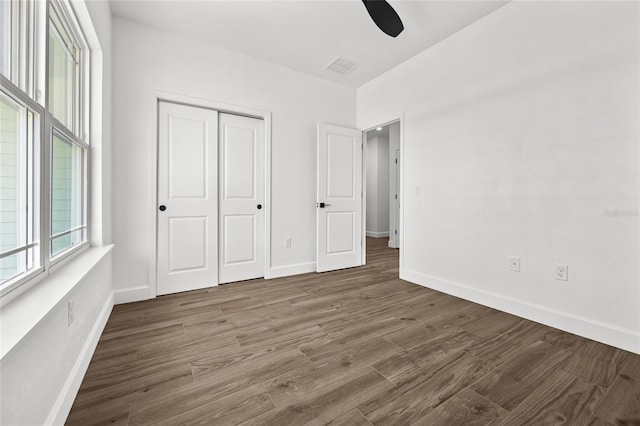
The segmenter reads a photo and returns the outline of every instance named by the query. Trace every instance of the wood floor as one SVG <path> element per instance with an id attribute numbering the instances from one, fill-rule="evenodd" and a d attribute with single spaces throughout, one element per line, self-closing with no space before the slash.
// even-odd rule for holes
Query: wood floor
<path id="1" fill-rule="evenodd" d="M 368 239 L 368 265 L 360 268 L 270 280 L 255 280 L 158 298 L 153 300 L 116 306 L 103 333 L 67 422 L 74 425 L 112 424 L 135 425 L 145 424 L 282 425 L 325 424 L 336 425 L 640 425 L 640 356 L 399 280 L 397 250 L 386 248 L 387 239 Z"/>

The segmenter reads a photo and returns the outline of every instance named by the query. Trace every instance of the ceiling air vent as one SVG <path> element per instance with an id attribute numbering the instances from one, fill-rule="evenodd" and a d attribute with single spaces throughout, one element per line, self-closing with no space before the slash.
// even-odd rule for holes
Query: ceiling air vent
<path id="1" fill-rule="evenodd" d="M 338 57 L 328 65 L 327 64 L 326 69 L 330 70 L 343 75 L 347 75 L 348 74 L 359 66 L 355 63 L 346 59 L 339 57 Z"/>

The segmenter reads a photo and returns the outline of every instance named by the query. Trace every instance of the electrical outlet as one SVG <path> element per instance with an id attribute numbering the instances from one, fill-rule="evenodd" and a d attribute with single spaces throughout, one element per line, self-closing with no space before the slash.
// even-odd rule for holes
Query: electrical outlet
<path id="1" fill-rule="evenodd" d="M 75 306 L 74 301 L 75 300 L 71 299 L 68 302 L 68 326 L 70 326 L 73 324 L 75 317 Z"/>
<path id="2" fill-rule="evenodd" d="M 511 271 L 520 272 L 520 258 L 518 257 L 510 257 L 510 269 Z"/>
<path id="3" fill-rule="evenodd" d="M 289 248 L 292 246 L 292 241 L 291 237 L 286 237 L 284 241 L 284 247 Z"/>
<path id="4" fill-rule="evenodd" d="M 568 265 L 560 264 L 555 264 L 555 279 L 558 280 L 568 281 Z"/>

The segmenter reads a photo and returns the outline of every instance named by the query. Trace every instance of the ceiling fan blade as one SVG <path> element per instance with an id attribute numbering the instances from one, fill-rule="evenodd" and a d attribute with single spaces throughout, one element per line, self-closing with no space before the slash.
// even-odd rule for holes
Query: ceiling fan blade
<path id="1" fill-rule="evenodd" d="M 390 4 L 384 0 L 362 0 L 369 14 L 375 23 L 383 32 L 392 37 L 396 37 L 405 29 L 399 16 Z"/>

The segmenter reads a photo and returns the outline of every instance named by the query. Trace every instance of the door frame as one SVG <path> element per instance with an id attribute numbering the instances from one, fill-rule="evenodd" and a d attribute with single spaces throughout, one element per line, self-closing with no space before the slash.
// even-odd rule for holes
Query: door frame
<path id="1" fill-rule="evenodd" d="M 219 112 L 240 115 L 264 120 L 264 139 L 265 145 L 264 160 L 264 202 L 265 206 L 264 217 L 264 279 L 270 278 L 271 252 L 271 166 L 271 130 L 272 116 L 271 112 L 247 107 L 229 104 L 208 99 L 161 91 L 154 91 L 149 101 L 149 121 L 151 125 L 151 138 L 149 142 L 149 152 L 153 160 L 149 172 L 149 180 L 151 188 L 148 201 L 149 209 L 148 213 L 149 233 L 150 237 L 148 243 L 149 253 L 154 253 L 150 260 L 148 272 L 149 278 L 149 289 L 148 298 L 157 298 L 157 232 L 158 228 L 157 217 L 158 187 L 158 141 L 159 133 L 158 124 L 159 102 L 170 102 L 198 108 L 215 110 Z"/>
<path id="2" fill-rule="evenodd" d="M 366 265 L 366 170 L 367 148 L 367 132 L 374 130 L 378 127 L 386 126 L 395 122 L 399 122 L 400 128 L 400 172 L 398 200 L 402 208 L 403 191 L 404 185 L 404 120 L 405 122 L 404 112 L 400 112 L 396 114 L 392 114 L 376 119 L 367 121 L 365 125 L 361 125 L 363 142 L 363 162 L 362 177 L 363 183 L 362 206 L 362 225 L 363 239 L 362 264 Z M 403 255 L 404 251 L 402 247 L 404 239 L 404 217 L 403 210 L 401 207 L 399 218 L 400 236 L 399 271 L 402 271 L 403 265 Z"/>
<path id="3" fill-rule="evenodd" d="M 394 190 L 397 195 L 394 205 L 395 227 L 396 230 L 400 230 L 400 201 L 399 197 L 400 191 L 400 175 L 401 177 L 400 169 L 402 165 L 401 151 L 399 147 L 394 153 L 395 164 L 394 166 L 395 182 L 396 186 Z M 395 239 L 395 244 L 392 248 L 400 248 L 400 235 L 398 232 Z"/>

